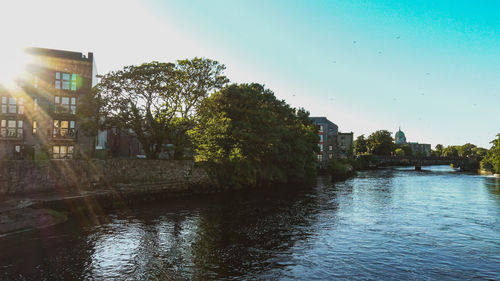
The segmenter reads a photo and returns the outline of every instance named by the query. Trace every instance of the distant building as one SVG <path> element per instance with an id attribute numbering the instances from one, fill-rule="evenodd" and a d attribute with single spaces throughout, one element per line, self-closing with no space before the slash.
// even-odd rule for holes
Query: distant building
<path id="1" fill-rule="evenodd" d="M 404 144 L 406 143 L 406 139 L 405 134 L 401 131 L 400 127 L 399 130 L 396 132 L 395 137 L 395 143 L 398 144 Z"/>
<path id="2" fill-rule="evenodd" d="M 18 75 L 15 88 L 0 87 L 1 107 L 0 115 L 1 119 L 0 140 L 0 158 L 7 159 L 33 158 L 40 153 L 49 155 L 49 157 L 57 159 L 72 158 L 77 150 L 83 153 L 89 152 L 92 148 L 93 139 L 87 137 L 80 130 L 75 117 L 76 108 L 82 96 L 88 94 L 97 81 L 97 73 L 94 60 L 93 53 L 84 54 L 77 52 L 38 48 L 26 48 L 25 53 L 29 59 L 23 73 Z"/>
<path id="3" fill-rule="evenodd" d="M 337 145 L 336 156 L 339 158 L 346 158 L 352 153 L 353 145 L 353 132 L 347 133 L 340 133 L 340 131 L 337 137 Z"/>
<path id="4" fill-rule="evenodd" d="M 410 142 L 406 144 L 408 144 L 412 150 L 414 156 L 425 156 L 429 157 L 431 154 L 431 145 L 429 144 L 422 144 L 414 142 Z"/>
<path id="5" fill-rule="evenodd" d="M 317 125 L 318 129 L 318 134 L 320 138 L 318 145 L 320 151 L 317 156 L 318 162 L 320 167 L 326 167 L 328 163 L 328 160 L 335 158 L 346 158 L 352 150 L 353 142 L 353 133 L 339 133 L 338 126 L 329 120 L 325 117 L 311 117 L 311 120 Z"/>
<path id="6" fill-rule="evenodd" d="M 425 156 L 429 157 L 431 154 L 431 145 L 429 144 L 422 144 L 415 142 L 407 142 L 405 134 L 401 131 L 400 127 L 399 129 L 395 134 L 395 143 L 398 145 L 408 145 L 411 149 L 414 156 Z"/>

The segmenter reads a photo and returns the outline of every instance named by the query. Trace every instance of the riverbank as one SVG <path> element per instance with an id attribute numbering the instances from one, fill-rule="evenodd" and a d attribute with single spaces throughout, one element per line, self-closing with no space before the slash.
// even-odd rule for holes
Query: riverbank
<path id="1" fill-rule="evenodd" d="M 221 191 L 221 187 L 214 183 L 208 176 L 203 168 L 190 161 L 139 160 L 125 159 L 111 159 L 109 160 L 57 160 L 35 161 L 1 161 L 0 166 L 0 236 L 30 229 L 39 229 L 54 225 L 65 221 L 65 212 L 87 209 L 91 212 L 108 207 L 121 207 L 133 204 L 136 201 L 167 197 L 177 197 L 189 195 L 215 193 Z"/>
<path id="2" fill-rule="evenodd" d="M 133 205 L 151 201 L 189 196 L 200 196 L 225 191 L 218 186 L 209 184 L 202 185 L 183 183 L 160 183 L 152 184 L 144 183 L 142 184 L 119 184 L 111 186 L 101 186 L 91 190 L 75 190 L 55 191 L 21 194 L 5 197 L 0 202 L 0 237 L 11 234 L 34 229 L 40 229 L 65 222 L 69 213 L 76 213 L 80 216 L 90 214 L 94 215 L 108 209 L 129 207 Z"/>

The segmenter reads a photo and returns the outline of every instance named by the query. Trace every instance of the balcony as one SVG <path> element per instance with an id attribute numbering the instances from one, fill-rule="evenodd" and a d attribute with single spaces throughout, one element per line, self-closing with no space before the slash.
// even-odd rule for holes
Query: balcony
<path id="1" fill-rule="evenodd" d="M 49 135 L 53 135 L 51 136 L 55 139 L 76 139 L 77 137 L 77 132 L 75 129 L 69 128 L 71 129 L 65 128 L 55 128 L 57 129 L 49 130 Z"/>
<path id="2" fill-rule="evenodd" d="M 19 128 L 1 128 L 0 133 L 0 138 L 3 139 L 7 139 L 18 140 L 23 138 L 23 129 Z"/>

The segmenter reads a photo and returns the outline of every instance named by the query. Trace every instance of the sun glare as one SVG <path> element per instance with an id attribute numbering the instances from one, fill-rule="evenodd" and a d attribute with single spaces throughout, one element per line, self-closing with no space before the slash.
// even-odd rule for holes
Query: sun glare
<path id="1" fill-rule="evenodd" d="M 0 54 L 0 83 L 6 87 L 10 87 L 15 85 L 15 80 L 23 75 L 24 70 L 29 60 L 29 56 L 25 53 L 22 48 L 4 48 Z"/>

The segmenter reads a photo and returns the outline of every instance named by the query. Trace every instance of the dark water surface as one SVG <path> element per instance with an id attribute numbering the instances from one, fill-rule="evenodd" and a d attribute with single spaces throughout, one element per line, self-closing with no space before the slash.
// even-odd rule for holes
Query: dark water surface
<path id="1" fill-rule="evenodd" d="M 42 230 L 0 238 L 0 280 L 274 280 L 278 279 L 315 280 L 357 279 L 362 280 L 500 280 L 500 179 L 455 173 L 446 167 L 434 166 L 421 173 L 403 169 L 362 172 L 358 177 L 342 183 L 332 184 L 325 178 L 318 178 L 317 186 L 309 190 L 298 192 L 278 192 L 266 194 L 243 194 L 214 198 L 174 200 L 143 205 L 70 219 L 67 223 Z"/>

